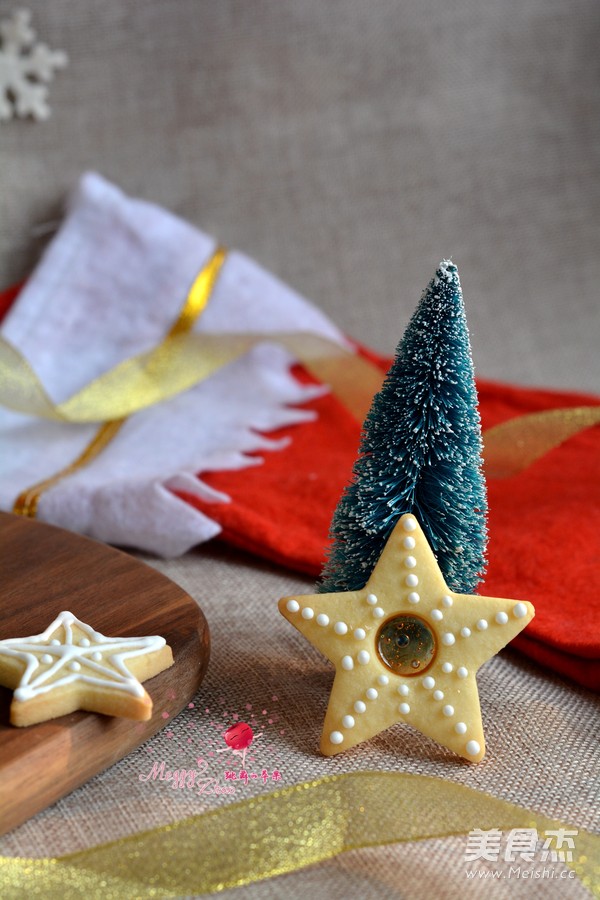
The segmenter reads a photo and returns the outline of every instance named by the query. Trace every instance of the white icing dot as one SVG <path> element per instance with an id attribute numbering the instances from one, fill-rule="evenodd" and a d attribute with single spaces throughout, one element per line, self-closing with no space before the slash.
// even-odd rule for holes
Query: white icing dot
<path id="1" fill-rule="evenodd" d="M 50 641 L 50 645 L 57 646 L 61 644 L 61 641 L 55 638 Z"/>
<path id="2" fill-rule="evenodd" d="M 75 661 L 74 661 L 69 664 L 69 669 L 74 672 L 80 671 L 81 667 L 81 666 L 79 662 Z"/>
<path id="3" fill-rule="evenodd" d="M 403 527 L 405 531 L 411 532 L 415 530 L 417 526 L 416 522 L 413 518 L 409 517 L 403 520 Z"/>
<path id="4" fill-rule="evenodd" d="M 356 713 L 360 713 L 361 714 L 365 712 L 367 707 L 366 708 L 366 704 L 362 701 L 359 700 L 354 703 L 354 709 Z"/>
<path id="5" fill-rule="evenodd" d="M 495 619 L 496 623 L 503 625 L 507 623 L 508 621 L 508 616 L 505 612 L 501 611 L 497 613 L 496 612 Z"/>
<path id="6" fill-rule="evenodd" d="M 519 601 L 512 609 L 513 615 L 517 618 L 521 618 L 527 615 L 527 608 L 525 604 Z"/>
<path id="7" fill-rule="evenodd" d="M 322 613 L 317 616 L 316 620 L 319 625 L 323 627 L 327 626 L 329 623 L 329 617 L 325 614 Z"/>
<path id="8" fill-rule="evenodd" d="M 49 654 L 43 654 L 41 658 L 41 662 L 45 664 L 50 664 L 52 663 L 54 658 Z"/>
<path id="9" fill-rule="evenodd" d="M 332 731 L 329 737 L 331 743 L 336 745 L 342 743 L 344 738 L 342 733 L 338 731 Z"/>
<path id="10" fill-rule="evenodd" d="M 417 575 L 413 573 L 409 573 L 405 578 L 405 582 L 408 587 L 416 587 L 419 582 Z"/>
<path id="11" fill-rule="evenodd" d="M 372 700 L 373 700 L 377 699 L 378 695 L 378 691 L 374 688 L 370 688 L 366 690 L 366 695 L 367 699 Z"/>
<path id="12" fill-rule="evenodd" d="M 431 612 L 431 618 L 435 621 L 441 621 L 443 618 L 443 613 L 439 610 L 434 608 Z"/>
<path id="13" fill-rule="evenodd" d="M 404 548 L 408 550 L 414 549 L 416 545 L 416 542 L 414 538 L 410 536 L 406 536 L 402 542 Z"/>
<path id="14" fill-rule="evenodd" d="M 352 657 L 347 655 L 342 658 L 341 663 L 343 669 L 347 671 L 351 671 L 354 667 L 354 663 Z"/>
<path id="15" fill-rule="evenodd" d="M 422 683 L 425 688 L 429 690 L 433 688 L 435 685 L 435 680 L 432 676 L 427 676 L 423 679 Z"/>
<path id="16" fill-rule="evenodd" d="M 300 608 L 299 603 L 295 600 L 291 599 L 286 603 L 286 608 L 289 612 L 293 613 L 298 612 L 299 608 Z"/>
<path id="17" fill-rule="evenodd" d="M 404 565 L 408 568 L 412 568 L 416 567 L 417 562 L 415 557 L 411 555 L 408 556 L 404 558 Z"/>
<path id="18" fill-rule="evenodd" d="M 90 640 L 84 637 L 79 641 L 79 645 L 86 648 L 91 646 Z"/>
<path id="19" fill-rule="evenodd" d="M 449 662 L 444 662 L 442 665 L 442 670 L 444 673 L 448 673 L 452 672 L 453 668 L 453 664 Z"/>
<path id="20" fill-rule="evenodd" d="M 410 711 L 410 706 L 408 703 L 404 702 L 399 705 L 398 709 L 401 714 L 406 715 L 411 712 Z"/>
<path id="21" fill-rule="evenodd" d="M 434 699 L 437 701 L 441 701 L 444 697 L 444 692 L 440 690 L 435 690 L 433 694 Z"/>
<path id="22" fill-rule="evenodd" d="M 484 631 L 488 628 L 488 624 L 487 620 L 483 619 L 480 619 L 476 624 L 477 629 L 480 631 Z"/>
<path id="23" fill-rule="evenodd" d="M 357 660 L 360 665 L 364 665 L 368 664 L 370 660 L 370 656 L 369 652 L 365 650 L 361 650 L 357 655 Z"/>
<path id="24" fill-rule="evenodd" d="M 470 628 L 466 627 L 462 627 L 460 633 L 463 637 L 467 638 L 471 636 L 471 632 Z"/>
<path id="25" fill-rule="evenodd" d="M 345 635 L 348 631 L 348 627 L 346 623 L 342 621 L 337 621 L 334 626 L 334 632 L 339 635 Z"/>
<path id="26" fill-rule="evenodd" d="M 467 725 L 463 722 L 459 722 L 455 725 L 454 729 L 456 733 L 461 735 L 465 734 L 467 730 Z"/>
<path id="27" fill-rule="evenodd" d="M 466 667 L 462 666 L 457 669 L 457 676 L 462 679 L 466 678 L 468 675 L 468 671 Z"/>
<path id="28" fill-rule="evenodd" d="M 397 689 L 398 693 L 403 696 L 408 696 L 409 694 L 409 689 L 407 685 L 405 684 L 400 684 Z"/>
<path id="29" fill-rule="evenodd" d="M 442 711 L 444 716 L 448 717 L 452 717 L 454 714 L 454 708 L 453 706 L 448 704 L 444 706 Z"/>
<path id="30" fill-rule="evenodd" d="M 442 605 L 447 608 L 451 607 L 453 604 L 453 600 L 451 596 L 447 595 L 445 595 L 442 599 Z"/>
<path id="31" fill-rule="evenodd" d="M 349 715 L 345 715 L 342 720 L 343 728 L 349 729 L 353 728 L 355 724 L 355 720 L 353 716 Z"/>
<path id="32" fill-rule="evenodd" d="M 478 742 L 474 740 L 470 740 L 466 745 L 466 752 L 471 756 L 475 756 L 479 754 L 481 748 Z"/>
<path id="33" fill-rule="evenodd" d="M 373 611 L 373 616 L 378 619 L 382 618 L 385 614 L 384 610 L 380 607 L 376 607 Z"/>
<path id="34" fill-rule="evenodd" d="M 452 646 L 455 642 L 455 638 L 453 634 L 451 633 L 445 633 L 442 637 L 442 643 L 446 646 Z"/>
<path id="35" fill-rule="evenodd" d="M 93 651 L 91 658 L 95 661 L 99 661 L 102 659 L 102 655 L 100 651 L 95 651 L 94 653 Z"/>
<path id="36" fill-rule="evenodd" d="M 389 679 L 387 675 L 383 674 L 382 674 L 378 676 L 377 681 L 379 685 L 386 685 L 389 683 Z"/>
<path id="37" fill-rule="evenodd" d="M 368 593 L 366 600 L 369 605 L 375 606 L 377 603 L 377 597 L 375 594 L 371 593 L 369 595 Z"/>
<path id="38" fill-rule="evenodd" d="M 309 607 L 306 607 L 302 609 L 301 616 L 306 620 L 310 620 L 314 617 L 314 613 L 313 609 Z"/>
<path id="39" fill-rule="evenodd" d="M 354 637 L 358 640 L 363 640 L 366 636 L 366 631 L 362 628 L 357 628 L 354 632 Z"/>
<path id="40" fill-rule="evenodd" d="M 416 592 L 412 592 L 408 594 L 408 599 L 409 603 L 414 604 L 415 604 L 419 603 L 420 599 L 420 595 Z"/>

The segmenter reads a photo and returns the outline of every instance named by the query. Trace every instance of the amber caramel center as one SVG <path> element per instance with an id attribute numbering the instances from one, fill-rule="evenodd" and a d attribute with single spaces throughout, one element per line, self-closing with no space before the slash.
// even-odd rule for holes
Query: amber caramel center
<path id="1" fill-rule="evenodd" d="M 436 638 L 432 629 L 424 620 L 417 616 L 409 614 L 398 614 L 384 622 L 377 633 L 376 646 L 380 658 L 386 667 L 396 674 L 404 676 L 412 676 L 421 674 L 430 666 L 436 656 Z"/>

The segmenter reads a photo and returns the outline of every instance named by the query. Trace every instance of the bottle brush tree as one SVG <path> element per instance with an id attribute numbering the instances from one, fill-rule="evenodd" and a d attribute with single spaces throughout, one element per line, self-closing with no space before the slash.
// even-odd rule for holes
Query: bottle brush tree
<path id="1" fill-rule="evenodd" d="M 446 259 L 440 265 L 424 293 L 400 343 L 392 365 L 364 423 L 361 443 L 351 482 L 345 490 L 333 516 L 330 533 L 332 544 L 319 587 L 320 592 L 355 590 L 364 587 L 400 515 L 412 512 L 423 528 L 449 587 L 460 593 L 473 593 L 485 568 L 487 501 L 482 466 L 482 442 L 470 343 L 457 267 Z"/>

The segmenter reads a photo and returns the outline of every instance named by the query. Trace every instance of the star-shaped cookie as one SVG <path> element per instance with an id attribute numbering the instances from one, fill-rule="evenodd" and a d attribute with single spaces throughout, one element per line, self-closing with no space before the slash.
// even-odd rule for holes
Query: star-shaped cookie
<path id="1" fill-rule="evenodd" d="M 14 726 L 27 726 L 81 709 L 139 720 L 149 720 L 152 712 L 152 701 L 141 683 L 172 665 L 173 661 L 171 649 L 161 636 L 111 638 L 99 633 L 66 610 L 59 615 L 42 634 L 0 641 L 0 684 L 14 690 L 9 719 Z"/>
<path id="2" fill-rule="evenodd" d="M 486 752 L 475 672 L 523 629 L 534 616 L 534 607 L 527 602 L 455 593 L 448 588 L 427 540 L 414 515 L 403 515 L 397 523 L 366 586 L 359 591 L 287 597 L 279 602 L 280 613 L 335 665 L 336 672 L 321 739 L 321 753 L 330 756 L 366 740 L 398 721 L 405 722 L 470 761 L 480 761 Z"/>

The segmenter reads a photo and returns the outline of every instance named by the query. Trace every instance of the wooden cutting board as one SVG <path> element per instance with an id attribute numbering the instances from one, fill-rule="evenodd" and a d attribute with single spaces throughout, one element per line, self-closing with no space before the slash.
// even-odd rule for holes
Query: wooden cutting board
<path id="1" fill-rule="evenodd" d="M 66 609 L 101 633 L 112 637 L 162 635 L 173 650 L 174 665 L 143 684 L 153 700 L 153 716 L 145 723 L 80 711 L 43 723 L 19 729 L 9 724 L 10 690 L 0 687 L 0 834 L 4 834 L 129 753 L 161 729 L 190 701 L 203 679 L 209 660 L 209 633 L 206 621 L 196 602 L 169 579 L 126 554 L 105 545 L 55 527 L 16 516 L 0 513 L 0 640 L 42 633 L 60 612 Z"/>

